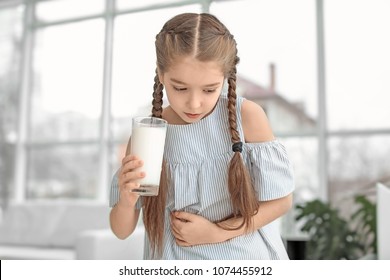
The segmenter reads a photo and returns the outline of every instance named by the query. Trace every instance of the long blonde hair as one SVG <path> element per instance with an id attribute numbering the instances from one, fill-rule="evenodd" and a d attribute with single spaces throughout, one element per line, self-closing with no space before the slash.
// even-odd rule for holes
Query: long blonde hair
<path id="1" fill-rule="evenodd" d="M 162 112 L 163 86 L 158 77 L 158 73 L 165 73 L 174 62 L 175 58 L 182 56 L 191 56 L 201 61 L 215 61 L 221 65 L 224 75 L 228 82 L 228 114 L 232 144 L 241 142 L 236 120 L 236 66 L 240 60 L 237 54 L 236 42 L 233 36 L 223 24 L 213 15 L 204 13 L 200 14 L 190 13 L 185 13 L 176 16 L 166 23 L 156 37 L 155 41 L 157 61 L 156 75 L 154 79 L 153 103 L 152 116 L 162 118 Z M 258 212 L 259 203 L 248 172 L 243 162 L 240 150 L 236 150 L 230 162 L 228 173 L 228 188 L 232 204 L 233 212 L 227 219 L 231 217 L 243 217 L 243 222 L 236 228 L 224 228 L 232 230 L 244 227 L 248 230 L 252 225 L 252 216 Z M 164 234 L 164 218 L 166 198 L 168 191 L 168 171 L 163 163 L 159 195 L 155 197 L 145 197 L 143 202 L 144 222 L 153 253 L 161 254 Z"/>

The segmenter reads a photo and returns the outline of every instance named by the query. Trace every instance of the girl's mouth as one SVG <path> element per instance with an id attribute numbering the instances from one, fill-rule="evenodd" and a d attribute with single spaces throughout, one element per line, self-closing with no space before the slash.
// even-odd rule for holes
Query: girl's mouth
<path id="1" fill-rule="evenodd" d="M 185 113 L 185 114 L 188 118 L 195 119 L 199 117 L 201 115 L 199 114 L 195 114 Z"/>

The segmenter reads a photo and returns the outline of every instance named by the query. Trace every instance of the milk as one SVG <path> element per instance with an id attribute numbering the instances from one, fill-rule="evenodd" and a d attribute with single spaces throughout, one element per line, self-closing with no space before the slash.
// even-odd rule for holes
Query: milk
<path id="1" fill-rule="evenodd" d="M 132 190 L 142 195 L 157 195 L 160 179 L 164 149 L 166 132 L 166 123 L 164 120 L 155 118 L 143 117 L 145 118 L 134 118 L 131 139 L 131 154 L 139 157 L 144 162 L 143 166 L 138 171 L 144 171 L 146 176 L 142 179 L 138 181 L 141 185 L 140 189 Z"/>

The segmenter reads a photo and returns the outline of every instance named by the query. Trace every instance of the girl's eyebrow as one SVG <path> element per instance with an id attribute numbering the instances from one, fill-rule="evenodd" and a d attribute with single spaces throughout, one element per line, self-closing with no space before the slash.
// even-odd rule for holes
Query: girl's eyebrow
<path id="1" fill-rule="evenodd" d="M 179 80 L 173 79 L 175 78 L 170 78 L 171 81 L 178 84 L 185 85 L 187 84 Z M 211 87 L 215 86 L 220 85 L 220 82 L 217 82 L 215 83 L 204 85 L 204 87 Z"/>

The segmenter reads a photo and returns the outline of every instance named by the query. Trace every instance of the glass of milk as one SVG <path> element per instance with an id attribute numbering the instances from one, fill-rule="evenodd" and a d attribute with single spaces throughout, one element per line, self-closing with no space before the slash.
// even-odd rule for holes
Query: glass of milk
<path id="1" fill-rule="evenodd" d="M 132 155 L 136 155 L 144 162 L 143 166 L 138 169 L 138 171 L 145 171 L 145 177 L 139 180 L 140 188 L 132 190 L 143 196 L 157 196 L 158 194 L 163 157 L 167 124 L 165 120 L 159 118 L 149 117 L 134 117 L 132 123 L 132 130 L 130 151 Z"/>

